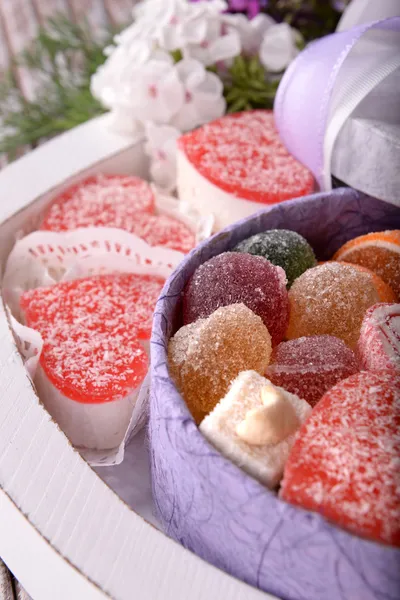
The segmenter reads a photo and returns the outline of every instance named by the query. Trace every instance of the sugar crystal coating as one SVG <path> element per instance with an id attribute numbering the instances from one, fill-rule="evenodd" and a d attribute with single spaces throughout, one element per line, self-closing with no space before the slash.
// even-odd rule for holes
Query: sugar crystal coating
<path id="1" fill-rule="evenodd" d="M 291 339 L 306 336 L 328 334 L 339 338 L 352 348 L 356 346 L 360 331 L 362 320 L 367 309 L 374 304 L 384 299 L 380 296 L 381 283 L 385 291 L 387 287 L 380 278 L 366 269 L 362 269 L 352 265 L 335 262 L 327 262 L 306 271 L 296 280 L 289 291 L 290 307 L 290 317 L 287 338 Z"/>
<path id="2" fill-rule="evenodd" d="M 238 427 L 242 424 L 249 412 L 263 409 L 262 390 L 267 385 L 272 387 L 269 381 L 254 371 L 246 371 L 238 374 L 227 392 L 214 409 L 201 423 L 200 430 L 209 442 L 213 444 L 222 454 L 271 489 L 277 485 L 283 473 L 283 468 L 295 438 L 295 431 L 277 443 L 260 445 L 249 444 L 238 435 Z M 303 400 L 279 388 L 274 388 L 278 393 L 283 395 L 285 401 L 294 412 L 297 422 L 297 429 L 309 414 L 311 410 L 310 406 Z"/>
<path id="3" fill-rule="evenodd" d="M 282 268 L 274 266 L 265 258 L 242 253 L 226 252 L 210 259 L 199 267 L 187 284 L 184 292 L 183 307 L 183 318 L 185 324 L 193 322 L 200 318 L 206 317 L 220 307 L 236 303 L 243 303 L 255 313 L 261 317 L 271 336 L 273 346 L 277 344 L 284 338 L 289 318 L 289 305 L 286 287 L 286 277 Z"/>
<path id="4" fill-rule="evenodd" d="M 400 546 L 400 375 L 389 371 L 371 372 L 363 371 L 341 382 L 325 394 L 300 430 L 286 464 L 281 490 L 281 498 L 309 510 L 320 512 L 331 521 L 355 534 L 377 541 Z"/>
<path id="5" fill-rule="evenodd" d="M 360 236 L 351 240 L 342 246 L 336 253 L 333 258 L 338 261 L 344 261 L 366 267 L 381 277 L 393 290 L 400 300 L 400 230 L 390 230 L 392 231 L 375 232 Z"/>
<path id="6" fill-rule="evenodd" d="M 328 390 L 341 380 L 351 376 L 359 370 L 357 358 L 352 350 L 341 340 L 329 335 L 303 337 L 280 343 L 273 351 L 270 364 L 267 369 L 266 376 L 276 385 L 304 399 L 313 407 Z"/>
<path id="7" fill-rule="evenodd" d="M 217 403 L 226 393 L 230 384 L 240 371 L 253 370 L 263 374 L 269 362 L 271 351 L 271 339 L 267 329 L 260 318 L 243 304 L 235 304 L 219 308 L 208 317 L 182 327 L 169 341 L 168 354 L 170 372 L 195 419 L 199 423 L 205 415 L 211 411 Z"/>
<path id="8" fill-rule="evenodd" d="M 277 132 L 272 111 L 262 110 L 255 110 L 227 115 L 186 134 L 179 139 L 178 146 L 201 175 L 218 187 L 238 197 L 260 203 L 274 203 L 311 193 L 314 187 L 313 177 L 309 170 L 288 153 Z"/>
<path id="9" fill-rule="evenodd" d="M 237 245 L 234 250 L 240 252 L 244 252 L 255 255 L 262 256 L 267 259 L 273 264 L 282 267 L 285 271 L 288 281 L 288 287 L 290 287 L 295 279 L 308 269 L 316 266 L 316 259 L 313 250 L 305 238 L 293 231 L 281 229 L 279 230 L 270 230 L 256 234 L 244 240 Z"/>
<path id="10" fill-rule="evenodd" d="M 361 327 L 360 336 L 358 343 L 358 352 L 363 368 L 369 370 L 379 370 L 386 369 L 400 371 L 400 304 L 381 303 L 371 307 L 366 313 Z"/>
<path id="11" fill-rule="evenodd" d="M 41 365 L 50 381 L 67 397 L 80 402 L 104 402 L 123 397 L 129 391 L 137 387 L 145 375 L 148 362 L 147 357 L 138 339 L 149 339 L 153 310 L 163 283 L 162 278 L 124 273 L 111 275 L 104 275 L 71 281 L 61 282 L 53 286 L 30 290 L 21 296 L 21 307 L 26 324 L 40 332 L 45 343 L 41 357 Z"/>
<path id="12" fill-rule="evenodd" d="M 91 226 L 100 226 L 118 228 L 132 233 L 145 240 L 149 245 L 166 247 L 187 253 L 195 246 L 195 234 L 187 225 L 175 218 L 162 214 L 153 214 L 155 210 L 155 198 L 151 187 L 148 182 L 133 176 L 105 175 L 96 175 L 88 178 L 72 186 L 60 194 L 47 210 L 40 229 L 55 231 L 62 231 Z"/>
<path id="13" fill-rule="evenodd" d="M 90 226 L 110 226 L 130 230 L 138 212 L 145 212 L 154 213 L 155 201 L 154 195 L 149 183 L 137 177 L 117 175 L 105 175 L 101 174 L 89 177 L 73 185 L 60 193 L 45 212 L 41 229 L 56 231 L 63 231 Z"/>
<path id="14" fill-rule="evenodd" d="M 129 230 L 132 233 L 145 240 L 151 246 L 161 246 L 187 253 L 196 245 L 195 233 L 185 224 L 177 219 L 166 215 L 152 215 L 145 213 L 137 214 Z"/>

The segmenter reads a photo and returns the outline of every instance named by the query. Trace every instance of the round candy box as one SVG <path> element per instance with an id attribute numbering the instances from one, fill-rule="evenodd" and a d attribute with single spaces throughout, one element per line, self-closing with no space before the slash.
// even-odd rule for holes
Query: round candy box
<path id="1" fill-rule="evenodd" d="M 400 587 L 400 550 L 391 546 L 378 544 L 350 533 L 330 523 L 321 515 L 298 508 L 279 499 L 276 493 L 269 491 L 220 454 L 202 436 L 169 374 L 167 355 L 168 341 L 182 324 L 181 292 L 197 267 L 215 255 L 231 250 L 241 241 L 262 231 L 282 228 L 296 231 L 305 237 L 314 249 L 318 260 L 326 260 L 350 239 L 368 232 L 400 227 L 400 209 L 349 189 L 341 189 L 327 194 L 319 194 L 287 202 L 252 216 L 224 230 L 202 244 L 186 258 L 167 282 L 159 299 L 154 317 L 151 347 L 151 387 L 150 432 L 153 490 L 158 513 L 167 533 L 206 560 L 237 577 L 278 597 L 293 600 L 324 600 L 396 598 Z"/>

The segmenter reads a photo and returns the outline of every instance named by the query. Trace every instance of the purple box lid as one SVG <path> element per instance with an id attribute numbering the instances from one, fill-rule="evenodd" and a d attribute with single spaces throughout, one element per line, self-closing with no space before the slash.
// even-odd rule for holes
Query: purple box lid
<path id="1" fill-rule="evenodd" d="M 166 533 L 209 562 L 248 583 L 286 600 L 392 600 L 400 598 L 400 550 L 362 539 L 328 523 L 321 515 L 297 508 L 284 502 L 225 458 L 203 438 L 169 375 L 166 349 L 169 338 L 179 325 L 181 293 L 189 277 L 199 265 L 213 256 L 231 248 L 242 239 L 266 229 L 285 228 L 294 230 L 306 237 L 314 248 L 319 259 L 328 259 L 346 240 L 371 231 L 400 228 L 400 208 L 369 197 L 350 189 L 340 189 L 332 192 L 286 202 L 256 214 L 222 231 L 196 248 L 181 264 L 167 281 L 156 307 L 151 343 L 151 390 L 149 431 L 150 435 L 153 491 L 158 513 Z"/>

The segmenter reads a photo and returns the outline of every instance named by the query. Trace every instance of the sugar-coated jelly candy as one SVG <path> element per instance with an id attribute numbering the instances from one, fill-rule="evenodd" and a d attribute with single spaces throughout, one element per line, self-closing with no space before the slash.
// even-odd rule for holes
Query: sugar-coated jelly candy
<path id="1" fill-rule="evenodd" d="M 21 310 L 26 324 L 40 333 L 43 340 L 43 348 L 35 380 L 39 395 L 48 411 L 75 446 L 99 449 L 114 448 L 120 444 L 127 429 L 135 402 L 148 367 L 148 358 L 140 338 L 148 338 L 154 306 L 163 282 L 161 278 L 125 273 L 117 273 L 61 282 L 53 286 L 33 289 L 23 294 L 21 298 Z"/>
<path id="2" fill-rule="evenodd" d="M 267 259 L 273 264 L 282 267 L 285 271 L 288 282 L 288 287 L 290 287 L 295 279 L 308 269 L 316 266 L 316 259 L 313 250 L 305 238 L 296 232 L 288 230 L 281 229 L 279 230 L 270 230 L 256 234 L 238 244 L 233 250 L 261 256 Z"/>
<path id="3" fill-rule="evenodd" d="M 268 110 L 256 110 L 230 114 L 187 133 L 180 138 L 178 144 L 179 149 L 185 153 L 186 158 L 194 169 L 204 178 L 218 188 L 232 195 L 232 200 L 240 198 L 263 204 L 271 204 L 310 193 L 314 187 L 314 180 L 310 171 L 289 154 L 279 137 L 275 124 L 273 112 Z"/>
<path id="4" fill-rule="evenodd" d="M 334 260 L 343 261 L 360 265 L 368 268 L 382 278 L 393 290 L 400 300 L 400 230 L 393 230 L 366 234 L 353 239 L 342 246 L 336 253 L 333 258 Z"/>
<path id="5" fill-rule="evenodd" d="M 313 407 L 324 394 L 328 390 L 341 380 L 346 378 L 358 371 L 358 362 L 354 353 L 341 339 L 328 335 L 303 337 L 280 343 L 273 351 L 270 364 L 267 368 L 266 375 L 274 384 L 306 400 Z"/>
<path id="6" fill-rule="evenodd" d="M 141 339 L 150 339 L 152 319 L 156 302 L 165 281 L 162 277 L 129 273 L 117 273 L 115 274 L 100 275 L 69 281 L 64 281 L 50 287 L 33 289 L 26 292 L 21 299 L 21 308 L 27 320 L 34 321 L 40 327 L 52 327 L 60 318 L 62 322 L 80 325 L 82 330 L 110 332 L 110 334 L 117 333 L 120 327 L 129 329 L 133 337 Z"/>
<path id="7" fill-rule="evenodd" d="M 367 309 L 375 303 L 383 301 L 394 301 L 394 293 L 377 275 L 364 268 L 353 265 L 336 262 L 327 262 L 306 271 L 296 280 L 289 291 L 290 307 L 290 317 L 287 338 L 291 339 L 306 336 L 328 334 L 339 338 L 352 348 L 356 346 L 360 331 L 362 320 Z"/>
<path id="8" fill-rule="evenodd" d="M 265 378 L 254 371 L 246 371 L 240 373 L 233 382 L 227 393 L 200 425 L 200 430 L 206 438 L 211 443 L 225 456 L 268 487 L 273 489 L 279 482 L 283 473 L 283 468 L 295 438 L 295 433 L 311 411 L 311 407 L 303 400 L 292 394 L 274 386 Z"/>
<path id="9" fill-rule="evenodd" d="M 357 535 L 400 547 L 400 375 L 389 371 L 362 371 L 339 383 L 324 395 L 298 433 L 286 465 L 280 494 L 283 499 L 306 509 L 320 512 L 327 519 Z"/>
<path id="10" fill-rule="evenodd" d="M 131 176 L 98 174 L 100 175 L 91 176 L 69 187 L 58 195 L 45 212 L 41 229 L 56 231 L 62 231 L 91 226 L 107 226 L 125 229 L 134 221 L 137 213 L 142 212 L 154 213 L 155 207 L 155 199 L 153 191 L 149 183 L 137 177 Z"/>
<path id="11" fill-rule="evenodd" d="M 361 328 L 358 344 L 358 351 L 363 369 L 371 370 L 392 369 L 400 372 L 400 304 L 381 303 L 373 306 L 366 313 Z"/>
<path id="12" fill-rule="evenodd" d="M 233 304 L 234 305 L 219 308 L 208 317 L 182 327 L 170 340 L 168 349 L 169 369 L 174 379 L 197 423 L 209 412 L 226 393 L 231 382 L 243 370 L 253 370 L 263 374 L 269 362 L 271 351 L 271 339 L 268 331 L 261 319 L 243 304 Z"/>
<path id="13" fill-rule="evenodd" d="M 284 338 L 287 327 L 289 316 L 289 304 L 286 286 L 286 277 L 282 268 L 273 265 L 266 258 L 241 253 L 227 252 L 212 258 L 200 266 L 195 272 L 189 281 L 184 291 L 183 308 L 183 318 L 185 324 L 191 323 L 200 318 L 207 317 L 219 307 L 237 303 L 243 303 L 255 313 L 261 317 L 271 336 L 273 346 L 277 344 Z"/>
<path id="14" fill-rule="evenodd" d="M 188 253 L 196 245 L 195 234 L 188 226 L 179 220 L 170 216 L 162 214 L 153 215 L 144 213 L 137 213 L 134 220 L 130 226 L 129 231 L 146 241 L 151 246 L 160 246 L 165 247 L 185 253 Z"/>
<path id="15" fill-rule="evenodd" d="M 134 234 L 143 239 L 151 246 L 163 246 L 186 253 L 190 251 L 195 245 L 195 236 L 193 231 L 185 224 L 179 220 L 170 216 L 162 214 L 153 214 L 155 210 L 155 200 L 152 188 L 149 183 L 137 177 L 116 175 L 96 175 L 88 178 L 72 186 L 60 194 L 52 203 L 45 214 L 42 224 L 41 229 L 53 231 L 64 231 L 83 227 L 96 226 L 119 228 Z"/>

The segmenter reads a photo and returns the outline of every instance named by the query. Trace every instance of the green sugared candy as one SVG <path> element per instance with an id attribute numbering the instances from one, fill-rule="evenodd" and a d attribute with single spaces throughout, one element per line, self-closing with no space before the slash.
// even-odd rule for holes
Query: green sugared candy
<path id="1" fill-rule="evenodd" d="M 293 231 L 280 229 L 278 230 L 271 230 L 254 235 L 238 244 L 233 250 L 238 252 L 247 253 L 264 257 L 276 266 L 280 266 L 285 270 L 288 281 L 287 287 L 290 287 L 295 279 L 308 269 L 314 267 L 317 263 L 314 251 L 305 238 Z"/>

